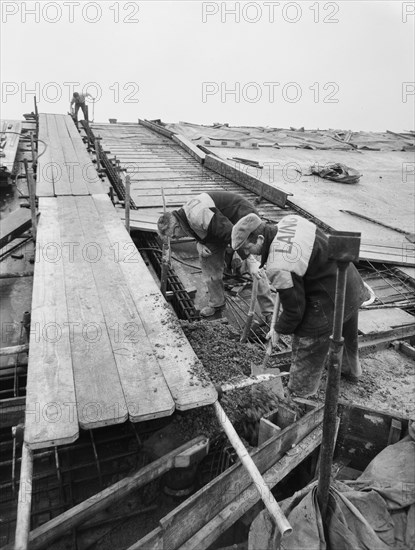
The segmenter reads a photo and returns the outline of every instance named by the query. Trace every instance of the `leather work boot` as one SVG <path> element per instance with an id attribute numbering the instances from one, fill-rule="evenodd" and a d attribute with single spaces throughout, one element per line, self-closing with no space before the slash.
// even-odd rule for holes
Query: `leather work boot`
<path id="1" fill-rule="evenodd" d="M 200 310 L 200 315 L 205 318 L 210 317 L 222 311 L 225 307 L 225 306 L 226 305 L 218 307 L 206 306 Z"/>

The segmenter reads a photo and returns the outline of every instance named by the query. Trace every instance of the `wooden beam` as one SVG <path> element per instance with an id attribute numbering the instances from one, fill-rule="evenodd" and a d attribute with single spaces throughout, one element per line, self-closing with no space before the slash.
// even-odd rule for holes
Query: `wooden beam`
<path id="1" fill-rule="evenodd" d="M 166 137 L 171 138 L 175 135 L 175 132 L 169 130 L 152 122 L 146 120 L 138 119 L 138 123 L 142 126 L 151 130 Z"/>
<path id="2" fill-rule="evenodd" d="M 204 166 L 236 183 L 271 202 L 281 207 L 285 207 L 288 196 L 293 194 L 283 191 L 255 177 L 244 172 L 236 167 L 234 163 L 215 157 L 211 155 L 207 155 L 205 159 Z"/>
<path id="3" fill-rule="evenodd" d="M 30 546 L 30 550 L 38 550 L 42 548 L 48 548 L 51 543 L 63 535 L 69 530 L 83 523 L 114 503 L 126 497 L 134 491 L 154 480 L 175 467 L 175 462 L 181 454 L 186 454 L 193 449 L 198 449 L 201 443 L 207 444 L 207 439 L 199 436 L 149 464 L 132 475 L 121 480 L 56 517 L 30 532 L 28 539 Z M 10 544 L 2 550 L 14 548 Z"/>
<path id="4" fill-rule="evenodd" d="M 202 165 L 207 154 L 202 151 L 191 141 L 184 136 L 183 135 L 175 134 L 172 138 L 174 142 L 181 146 L 185 150 L 194 158 Z"/>

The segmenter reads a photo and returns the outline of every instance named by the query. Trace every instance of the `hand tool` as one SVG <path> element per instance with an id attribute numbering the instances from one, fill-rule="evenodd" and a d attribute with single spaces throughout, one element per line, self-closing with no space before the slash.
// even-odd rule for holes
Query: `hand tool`
<path id="1" fill-rule="evenodd" d="M 273 329 L 277 320 L 280 307 L 280 298 L 278 292 L 275 299 L 274 305 L 271 323 L 270 324 L 270 330 L 274 330 Z M 268 342 L 266 351 L 264 359 L 262 365 L 261 364 L 262 369 L 265 369 L 267 365 L 273 349 L 272 339 L 270 338 Z"/>
<path id="2" fill-rule="evenodd" d="M 252 290 L 251 299 L 247 317 L 243 332 L 239 342 L 244 343 L 247 341 L 252 324 L 253 319 L 255 312 L 255 307 L 257 299 L 259 281 L 257 277 L 253 276 Z"/>
<path id="3" fill-rule="evenodd" d="M 353 211 L 345 210 L 340 210 L 340 212 L 347 213 L 351 215 L 365 220 L 376 224 L 381 226 L 395 231 L 405 235 L 407 240 L 413 243 L 415 242 L 415 234 L 406 231 L 396 227 L 389 225 L 377 220 L 361 214 Z"/>
<path id="4" fill-rule="evenodd" d="M 322 518 L 324 523 L 327 511 L 331 476 L 331 472 L 336 434 L 336 422 L 344 339 L 342 335 L 345 304 L 347 270 L 349 263 L 358 260 L 361 234 L 353 232 L 336 232 L 328 237 L 328 258 L 336 261 L 337 267 L 333 329 L 329 347 L 327 375 L 322 441 L 320 454 L 321 458 L 317 495 Z"/>

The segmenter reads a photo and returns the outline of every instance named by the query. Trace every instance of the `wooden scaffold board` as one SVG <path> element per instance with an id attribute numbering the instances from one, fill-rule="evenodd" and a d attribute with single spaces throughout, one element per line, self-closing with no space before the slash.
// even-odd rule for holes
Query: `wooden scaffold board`
<path id="1" fill-rule="evenodd" d="M 39 202 L 40 217 L 37 260 L 35 270 L 32 336 L 35 330 L 48 338 L 31 338 L 28 372 L 26 427 L 26 442 L 34 449 L 68 442 L 77 438 L 79 428 L 90 429 L 131 420 L 137 422 L 169 415 L 176 409 L 185 410 L 213 403 L 217 398 L 216 390 L 210 382 L 199 380 L 196 373 L 203 368 L 174 316 L 106 195 L 99 194 L 91 196 L 68 196 L 41 198 Z M 53 402 L 74 415 L 70 423 L 67 416 L 64 423 L 59 420 L 55 411 L 56 422 L 37 417 L 30 412 L 37 406 L 42 408 Z"/>

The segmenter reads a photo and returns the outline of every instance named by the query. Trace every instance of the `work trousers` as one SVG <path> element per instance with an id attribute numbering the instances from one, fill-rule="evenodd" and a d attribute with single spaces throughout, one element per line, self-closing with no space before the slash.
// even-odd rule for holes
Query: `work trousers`
<path id="1" fill-rule="evenodd" d="M 80 108 L 81 108 L 85 120 L 88 121 L 88 105 L 85 103 L 75 103 L 74 115 L 75 117 L 76 122 L 78 122 L 78 112 Z"/>
<path id="2" fill-rule="evenodd" d="M 223 278 L 226 247 L 213 246 L 209 243 L 208 247 L 212 252 L 210 256 L 204 257 L 199 254 L 199 256 L 202 272 L 202 279 L 206 285 L 209 293 L 209 300 L 208 305 L 215 308 L 219 308 L 225 306 L 225 296 Z M 263 316 L 272 314 L 273 308 L 273 301 L 268 279 L 263 277 L 259 280 L 258 289 L 258 304 Z"/>
<path id="3" fill-rule="evenodd" d="M 306 397 L 310 396 L 316 393 L 319 387 L 324 366 L 327 361 L 331 334 L 327 333 L 316 337 L 301 337 L 294 335 L 292 341 L 292 359 L 288 389 L 292 392 L 299 396 Z M 344 339 L 342 366 L 342 372 L 357 377 L 361 377 L 362 371 L 358 355 L 358 309 L 352 316 L 352 317 L 343 324 L 343 330 L 342 334 Z"/>

